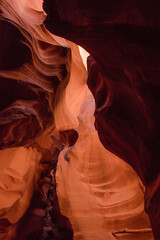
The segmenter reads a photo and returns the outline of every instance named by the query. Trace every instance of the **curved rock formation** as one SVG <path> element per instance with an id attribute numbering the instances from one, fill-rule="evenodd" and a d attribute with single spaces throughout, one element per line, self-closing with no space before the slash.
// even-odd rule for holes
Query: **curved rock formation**
<path id="1" fill-rule="evenodd" d="M 79 133 L 79 138 L 73 147 L 68 148 L 67 144 L 61 152 L 59 156 L 56 175 L 57 185 L 57 191 L 61 212 L 70 219 L 74 234 L 74 239 L 99 239 L 103 240 L 106 239 L 110 240 L 115 239 L 153 239 L 151 231 L 143 231 L 151 226 L 148 218 L 144 211 L 144 199 L 143 186 L 134 170 L 126 163 L 104 148 L 99 139 L 97 132 L 94 127 L 94 119 L 93 115 L 94 111 L 94 102 L 93 97 L 89 91 L 86 101 L 82 104 L 81 112 L 78 118 L 79 122 L 79 126 L 75 129 Z M 121 238 L 121 233 L 125 228 L 126 234 Z"/>
<path id="2" fill-rule="evenodd" d="M 43 4 L 44 13 L 41 0 L 0 0 L 0 7 L 0 182 L 0 239 L 10 240 L 19 239 L 44 239 L 57 233 L 52 222 L 56 218 L 60 227 L 69 229 L 69 240 L 72 236 L 72 228 L 74 232 L 74 239 L 144 239 L 149 240 L 153 239 L 152 228 L 156 240 L 160 239 L 160 209 L 159 188 L 160 184 L 159 153 L 158 145 L 159 135 L 159 57 L 159 12 L 160 4 L 153 1 L 123 0 L 106 1 L 74 0 L 45 0 Z M 61 212 L 70 220 L 72 227 L 60 213 L 56 197 L 51 200 L 55 191 L 52 186 L 51 171 L 56 165 L 58 158 L 58 165 L 56 174 L 57 188 L 57 194 Z M 89 52 L 87 72 L 80 54 L 78 44 Z M 144 207 L 150 218 L 152 227 L 145 212 Z M 51 235 L 45 233 L 52 230 Z M 87 88 L 87 84 L 91 91 L 93 96 Z"/>
<path id="3" fill-rule="evenodd" d="M 41 1 L 36 1 L 32 4 L 26 1 L 0 1 L 1 12 L 0 17 L 0 116 L 0 151 L 1 157 L 0 166 L 1 170 L 0 177 L 0 189 L 4 194 L 0 201 L 0 238 L 11 239 L 24 239 L 41 231 L 43 227 L 42 223 L 44 217 L 43 204 L 32 200 L 33 193 L 39 191 L 39 182 L 53 167 L 62 147 L 62 142 L 57 131 L 56 118 L 54 114 L 56 107 L 59 103 L 60 96 L 65 92 L 65 99 L 67 96 L 67 103 L 68 109 L 72 109 L 74 105 L 80 104 L 85 96 L 86 92 L 86 71 L 79 53 L 78 46 L 64 39 L 54 36 L 48 32 L 43 23 L 46 14 L 43 11 Z M 73 89 L 76 85 L 78 90 L 74 92 L 73 96 L 68 96 L 68 89 Z M 29 221 L 34 223 L 38 227 L 28 230 L 30 226 Z M 75 120 L 79 111 L 77 108 L 72 115 Z M 40 205 L 38 212 L 32 213 L 34 208 L 39 208 L 35 205 Z M 83 95 L 77 103 L 77 94 Z M 74 142 L 73 137 L 70 137 L 71 146 Z M 74 84 L 74 78 L 80 81 Z M 37 152 L 35 158 L 31 153 Z M 78 134 L 75 132 L 75 140 Z M 23 232 L 18 228 L 24 228 Z M 27 209 L 26 215 L 22 218 Z"/>
<path id="4" fill-rule="evenodd" d="M 159 14 L 160 4 L 156 1 L 123 1 L 81 1 L 77 0 L 61 1 L 61 3 L 57 0 L 52 1 L 44 0 L 44 9 L 47 14 L 45 24 L 49 30 L 53 33 L 66 38 L 82 46 L 89 52 L 91 56 L 88 60 L 88 67 L 89 71 L 88 84 L 95 98 L 96 104 L 95 116 L 96 120 L 95 125 L 101 141 L 105 147 L 129 163 L 137 172 L 146 187 L 146 210 L 149 214 L 156 239 L 160 239 L 159 226 L 160 222 L 159 207 L 159 175 L 160 171 L 159 164 L 159 104 L 160 100 L 159 87 L 159 61 L 160 57 L 159 50 Z"/>

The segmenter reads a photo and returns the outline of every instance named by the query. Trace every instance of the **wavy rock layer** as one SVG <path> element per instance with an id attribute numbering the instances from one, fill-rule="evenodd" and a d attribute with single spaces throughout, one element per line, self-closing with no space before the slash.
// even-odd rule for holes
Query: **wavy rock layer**
<path id="1" fill-rule="evenodd" d="M 48 32 L 43 23 L 46 16 L 43 10 L 41 1 L 13 1 L 1 0 L 0 5 L 0 106 L 0 166 L 1 170 L 0 175 L 0 189 L 1 193 L 0 206 L 0 239 L 24 239 L 32 237 L 36 237 L 36 231 L 41 232 L 43 225 L 44 211 L 38 210 L 38 215 L 31 212 L 40 205 L 45 205 L 40 202 L 41 196 L 39 192 L 39 200 L 33 201 L 32 199 L 33 193 L 37 192 L 39 181 L 52 169 L 62 147 L 62 143 L 59 135 L 58 130 L 63 130 L 63 123 L 61 127 L 57 126 L 57 117 L 62 118 L 62 124 L 65 118 L 62 114 L 56 114 L 56 107 L 61 101 L 61 95 L 64 95 L 64 103 L 67 99 L 67 106 L 69 113 L 66 110 L 66 116 L 68 116 L 68 123 L 71 129 L 74 121 L 76 127 L 77 125 L 78 106 L 80 106 L 86 94 L 86 71 L 79 53 L 78 46 L 62 38 L 57 37 Z M 68 96 L 68 89 L 73 92 L 73 87 L 75 90 L 72 95 Z M 30 223 L 37 226 L 32 228 Z M 77 95 L 81 96 L 77 102 Z"/>
<path id="2" fill-rule="evenodd" d="M 79 138 L 74 146 L 69 148 L 65 147 L 63 151 L 60 153 L 56 175 L 57 185 L 57 191 L 61 212 L 70 219 L 74 233 L 74 239 L 103 239 L 101 240 L 108 239 L 108 240 L 115 239 L 119 231 L 132 229 L 133 231 L 137 229 L 137 234 L 124 234 L 125 239 L 132 239 L 136 236 L 137 239 L 141 239 L 141 235 L 145 236 L 145 239 L 153 239 L 152 233 L 150 231 L 145 234 L 138 233 L 143 229 L 142 231 L 150 226 L 149 220 L 144 211 L 144 199 L 143 186 L 134 170 L 126 163 L 104 148 L 99 139 L 97 132 L 94 127 L 94 119 L 93 115 L 94 111 L 94 101 L 92 95 L 88 91 L 88 96 L 81 109 L 81 113 L 79 116 L 79 126 L 75 129 L 79 134 Z M 118 239 L 124 239 L 122 236 Z"/>
<path id="3" fill-rule="evenodd" d="M 149 221 L 144 211 L 143 196 L 144 187 L 133 169 L 119 158 L 121 158 L 130 164 L 137 172 L 146 187 L 145 200 L 145 207 L 150 217 L 155 237 L 159 240 L 159 181 L 158 146 L 157 142 L 159 125 L 157 113 L 158 91 L 158 63 L 159 59 L 158 36 L 159 23 L 158 4 L 156 10 L 151 0 L 146 5 L 144 1 L 104 1 L 100 2 L 71 0 L 66 1 L 48 0 L 44 2 L 45 13 L 42 8 L 42 0 L 0 0 L 0 134 L 0 189 L 1 193 L 0 206 L 0 238 L 7 240 L 20 239 L 32 239 L 39 238 L 43 228 L 50 229 L 52 225 L 49 209 L 51 202 L 48 198 L 50 181 L 46 176 L 54 167 L 60 151 L 57 175 L 57 190 L 61 211 L 70 219 L 74 232 L 74 239 L 113 239 L 117 238 L 128 239 L 153 239 Z M 94 102 L 90 91 L 86 100 L 87 84 L 87 72 L 80 55 L 78 46 L 74 43 L 81 44 L 91 55 L 88 61 L 88 83 L 96 101 L 96 125 L 97 133 L 94 127 Z M 45 25 L 54 33 L 62 36 L 70 40 L 55 36 L 46 29 Z M 57 211 L 57 219 L 61 222 L 61 214 Z M 118 156 L 117 157 L 103 147 L 101 143 L 107 148 Z M 49 225 L 43 225 L 43 219 L 47 220 Z M 154 12 L 154 19 L 150 13 L 151 7 Z M 69 222 L 63 219 L 65 227 Z M 59 204 L 55 201 L 55 210 Z"/>
<path id="4" fill-rule="evenodd" d="M 44 8 L 47 14 L 45 24 L 49 30 L 53 33 L 66 38 L 80 45 L 88 51 L 91 56 L 88 60 L 89 74 L 88 85 L 94 96 L 96 103 L 95 117 L 96 121 L 95 125 L 102 143 L 106 148 L 130 164 L 137 172 L 146 187 L 145 208 L 150 217 L 156 239 L 160 240 L 160 213 L 159 190 L 160 183 L 159 179 L 160 169 L 159 158 L 160 154 L 159 147 L 159 120 L 160 87 L 159 82 L 160 74 L 159 70 L 160 60 L 159 42 L 160 28 L 160 16 L 159 14 L 160 6 L 159 2 L 149 1 L 127 0 L 101 1 L 92 1 L 88 0 L 84 1 L 76 0 L 61 1 L 55 0 L 44 0 Z"/>

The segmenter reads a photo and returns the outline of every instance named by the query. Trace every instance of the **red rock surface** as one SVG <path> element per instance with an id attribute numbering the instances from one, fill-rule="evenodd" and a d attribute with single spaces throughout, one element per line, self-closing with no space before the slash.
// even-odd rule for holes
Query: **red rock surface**
<path id="1" fill-rule="evenodd" d="M 71 0 L 66 2 L 52 1 L 46 0 L 44 3 L 44 9 L 48 15 L 44 23 L 50 31 L 56 34 L 66 38 L 82 46 L 89 52 L 91 56 L 88 60 L 88 67 L 89 71 L 88 84 L 95 98 L 96 104 L 95 116 L 96 120 L 95 125 L 101 141 L 105 147 L 129 163 L 136 171 L 147 188 L 147 195 L 150 195 L 150 207 L 147 205 L 146 209 L 149 214 L 154 231 L 155 239 L 160 239 L 159 226 L 160 222 L 158 193 L 159 191 L 159 179 L 157 184 L 154 183 L 158 177 L 160 172 L 159 155 L 159 117 L 160 87 L 159 82 L 160 74 L 159 70 L 160 62 L 159 39 L 159 23 L 160 17 L 159 13 L 160 5 L 158 1 L 106 1 L 75 1 Z M 151 198 L 150 192 L 150 183 L 155 190 Z"/>
<path id="2" fill-rule="evenodd" d="M 72 228 L 74 239 L 114 239 L 118 237 L 122 239 L 153 239 L 150 223 L 156 240 L 160 240 L 160 179 L 159 148 L 160 120 L 159 112 L 160 98 L 160 50 L 159 46 L 160 30 L 160 1 L 130 0 L 97 1 L 85 0 L 44 0 L 43 9 L 41 0 L 28 1 L 1 0 L 0 5 L 0 196 L 0 239 L 43 239 L 57 237 L 61 235 L 61 239 L 72 238 Z M 90 55 L 87 61 L 88 69 L 86 70 L 77 46 L 82 46 Z M 58 168 L 56 176 L 57 186 L 57 197 L 55 191 L 55 183 L 49 174 L 56 164 L 58 159 Z M 70 220 L 72 227 L 67 219 L 61 215 L 60 211 Z M 65 229 L 64 234 L 60 235 L 60 229 Z M 93 95 L 87 89 L 87 84 Z M 146 212 L 150 218 L 149 222 Z"/>

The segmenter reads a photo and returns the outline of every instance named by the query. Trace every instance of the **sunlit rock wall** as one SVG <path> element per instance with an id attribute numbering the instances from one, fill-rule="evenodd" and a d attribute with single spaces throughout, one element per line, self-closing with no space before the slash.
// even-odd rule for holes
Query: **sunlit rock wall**
<path id="1" fill-rule="evenodd" d="M 87 74 L 80 55 L 78 46 L 64 39 L 54 36 L 42 25 L 46 15 L 43 10 L 41 1 L 27 2 L 29 1 L 0 1 L 1 12 L 0 19 L 0 125 L 0 166 L 1 170 L 0 175 L 0 187 L 1 191 L 0 206 L 0 239 L 26 239 L 30 234 L 43 229 L 42 225 L 44 216 L 44 212 L 40 206 L 41 193 L 39 199 L 31 201 L 32 197 L 39 188 L 39 184 L 47 172 L 51 170 L 57 159 L 62 146 L 58 130 L 63 130 L 64 124 L 62 122 L 67 120 L 68 125 L 65 129 L 77 127 L 78 123 L 76 119 L 79 113 L 81 104 L 86 94 L 86 86 Z M 56 113 L 62 98 L 67 99 L 67 107 L 66 116 L 62 113 Z M 28 208 L 32 208 L 29 211 L 30 217 L 27 216 L 21 220 Z M 62 124 L 56 122 L 61 118 Z M 28 225 L 30 221 L 33 225 Z M 73 94 L 69 95 L 70 90 Z M 81 96 L 77 99 L 77 95 Z"/>
<path id="2" fill-rule="evenodd" d="M 66 144 L 59 157 L 56 175 L 57 185 L 57 193 L 62 213 L 70 219 L 74 233 L 74 239 L 98 239 L 102 240 L 106 239 L 110 240 L 115 239 L 126 239 L 131 240 L 135 238 L 140 239 L 153 239 L 152 233 L 149 229 L 150 223 L 146 213 L 144 211 L 144 198 L 143 185 L 135 172 L 129 165 L 104 148 L 99 139 L 97 132 L 94 127 L 94 119 L 93 115 L 95 108 L 95 106 L 92 94 L 88 91 L 87 97 L 81 108 L 81 112 L 78 118 L 79 122 L 79 126 L 76 130 L 80 136 L 74 146 L 68 148 Z M 121 230 L 123 233 L 123 230 L 129 231 L 121 237 Z"/>
<path id="3" fill-rule="evenodd" d="M 156 240 L 160 238 L 159 228 L 160 230 L 160 204 L 159 193 L 160 185 L 159 176 L 160 172 L 159 155 L 159 117 L 160 89 L 159 81 L 160 75 L 159 68 L 160 62 L 159 39 L 160 5 L 158 1 L 118 0 L 110 1 L 88 1 L 72 0 L 59 2 L 58 0 L 44 0 L 44 9 L 48 15 L 45 20 L 45 24 L 52 33 L 62 36 L 80 45 L 89 52 L 88 67 L 89 75 L 87 83 L 94 96 L 96 102 L 95 121 L 95 125 L 102 143 L 106 148 L 130 164 L 136 171 L 146 187 L 145 202 L 145 208 L 150 217 Z"/>
<path id="4" fill-rule="evenodd" d="M 2 197 L 0 199 L 0 239 L 27 239 L 33 237 L 43 229 L 44 213 L 41 200 L 46 198 L 47 181 L 44 176 L 51 171 L 58 158 L 56 177 L 58 201 L 61 213 L 69 219 L 74 233 L 73 238 L 78 239 L 144 239 L 149 240 L 153 239 L 152 230 L 156 240 L 159 240 L 160 209 L 159 204 L 159 176 L 158 149 L 159 119 L 158 112 L 159 90 L 158 92 L 159 64 L 158 31 L 159 27 L 158 10 L 150 0 L 147 4 L 137 1 L 94 1 L 54 1 L 44 0 L 44 13 L 41 0 L 28 1 L 24 0 L 0 0 L 0 7 L 0 169 L 0 189 Z M 90 55 L 87 70 L 77 44 L 85 48 Z M 43 193 L 37 195 L 41 184 Z M 149 219 L 144 209 L 148 212 L 151 221 L 152 228 Z M 58 217 L 62 223 L 67 220 Z M 145 208 L 144 206 L 144 191 L 145 193 Z"/>

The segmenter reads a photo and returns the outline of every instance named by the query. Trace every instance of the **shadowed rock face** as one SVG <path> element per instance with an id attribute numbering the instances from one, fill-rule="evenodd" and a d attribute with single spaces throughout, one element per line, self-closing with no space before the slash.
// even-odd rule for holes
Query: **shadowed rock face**
<path id="1" fill-rule="evenodd" d="M 160 14 L 159 16 L 160 5 L 158 1 L 129 1 L 125 0 L 121 1 L 87 1 L 74 0 L 66 1 L 50 0 L 45 0 L 43 5 L 47 15 L 45 22 L 46 27 L 54 34 L 59 35 L 80 45 L 88 51 L 91 55 L 88 59 L 88 68 L 89 74 L 88 81 L 88 85 L 94 96 L 96 102 L 95 121 L 95 125 L 101 141 L 105 147 L 129 163 L 137 172 L 146 187 L 146 210 L 150 217 L 155 237 L 158 240 L 160 237 L 159 227 L 160 221 L 160 207 L 159 194 L 160 182 L 158 177 L 160 173 L 159 155 L 159 138 L 160 128 L 159 122 L 160 86 L 159 82 L 160 74 L 160 49 L 159 45 L 160 29 Z"/>
<path id="2" fill-rule="evenodd" d="M 48 94 L 43 87 L 37 86 L 36 82 L 31 77 L 28 83 L 29 68 L 25 69 L 26 64 L 31 67 L 33 62 L 31 49 L 29 47 L 29 43 L 25 37 L 16 26 L 4 19 L 0 21 L 0 50 L 1 54 L 0 61 L 0 104 L 0 129 L 1 133 L 0 144 L 1 149 L 8 147 L 21 146 L 29 142 L 39 134 L 42 133 L 42 129 L 45 129 L 47 125 L 53 121 L 47 100 Z M 54 91 L 60 82 L 55 75 L 46 77 L 49 83 L 50 81 L 50 88 Z M 31 74 L 35 75 L 39 82 L 38 78 L 42 80 L 45 75 L 43 75 L 34 69 Z M 45 48 L 49 48 L 49 44 L 45 44 L 41 41 L 42 49 Z M 44 110 L 46 114 L 44 116 Z M 65 72 L 65 65 L 64 70 Z"/>
<path id="3" fill-rule="evenodd" d="M 87 85 L 86 80 L 87 72 L 85 68 L 77 45 L 66 40 L 52 35 L 45 27 L 43 23 L 45 15 L 42 9 L 42 5 L 41 1 L 13 1 L 2 0 L 0 3 L 1 12 L 0 10 L 0 196 L 0 239 L 10 240 L 19 239 L 45 239 L 48 237 L 55 239 L 72 239 L 72 228 L 68 219 L 61 215 L 56 194 L 56 183 L 50 179 L 51 177 L 50 173 L 56 165 L 59 153 L 62 149 L 64 144 L 74 145 L 78 137 L 77 131 L 71 129 L 78 124 L 77 117 L 81 104 L 85 98 Z M 67 109 L 64 114 L 63 109 L 64 105 Z M 59 104 L 62 109 L 58 110 Z M 50 180 L 46 179 L 48 174 Z M 64 125 L 67 121 L 67 127 Z M 50 199 L 53 194 L 54 198 Z"/>
<path id="4" fill-rule="evenodd" d="M 125 0 L 101 1 L 79 0 L 57 1 L 45 0 L 43 5 L 47 15 L 43 12 L 41 0 L 0 0 L 0 127 L 0 237 L 6 240 L 23 239 L 43 239 L 55 237 L 62 239 L 72 238 L 72 228 L 74 240 L 80 239 L 110 240 L 118 238 L 122 239 L 153 240 L 152 231 L 148 217 L 144 211 L 144 207 L 150 218 L 156 240 L 159 240 L 160 209 L 159 188 L 160 184 L 158 143 L 159 137 L 159 51 L 159 3 L 154 4 L 153 1 L 129 1 Z M 88 61 L 88 75 L 79 52 L 78 44 L 85 48 L 90 54 Z M 58 161 L 56 177 L 51 170 L 55 169 Z M 66 218 L 61 215 L 60 212 L 70 219 L 71 225 Z M 127 163 L 135 169 L 142 181 L 138 177 L 136 173 Z M 86 79 L 92 94 L 87 88 Z M 51 33 L 64 37 L 55 36 Z"/>
<path id="5" fill-rule="evenodd" d="M 0 1 L 1 12 L 0 10 L 0 197 L 0 239 L 36 239 L 43 232 L 45 212 L 45 208 L 47 204 L 47 190 L 43 185 L 45 176 L 52 170 L 62 147 L 62 143 L 59 139 L 59 134 L 53 134 L 55 127 L 53 113 L 52 113 L 57 89 L 61 81 L 63 81 L 70 72 L 70 47 L 65 40 L 59 40 L 51 35 L 41 23 L 43 22 L 37 20 L 37 16 L 41 16 L 40 12 L 32 11 L 32 6 L 24 11 L 22 2 L 17 1 Z M 64 229 L 67 225 L 66 220 L 60 213 L 57 201 L 56 203 L 55 212 L 55 222 L 61 222 L 60 231 L 62 234 L 61 239 L 65 233 L 70 240 L 72 237 L 72 231 L 71 226 L 67 234 Z M 36 25 L 33 23 L 33 19 L 36 14 Z M 31 13 L 31 17 L 27 20 L 26 15 Z M 56 189 L 52 191 L 56 199 Z M 66 71 L 66 64 L 68 68 Z"/>
<path id="6" fill-rule="evenodd" d="M 31 61 L 31 53 L 27 46 L 26 46 L 20 41 L 24 41 L 25 39 L 24 37 L 16 27 L 12 24 L 8 22 L 0 20 L 0 36 L 1 34 L 0 43 L 0 50 L 1 54 L 0 63 L 0 69 L 7 70 L 9 70 L 20 67 L 23 63 Z M 10 56 L 9 59 L 5 56 Z M 17 55 L 17 58 L 14 57 Z M 7 38 L 7 42 L 6 40 Z"/>

